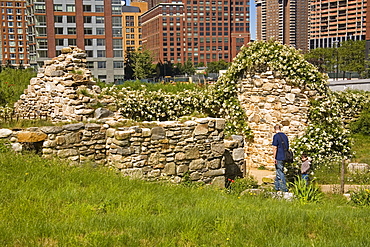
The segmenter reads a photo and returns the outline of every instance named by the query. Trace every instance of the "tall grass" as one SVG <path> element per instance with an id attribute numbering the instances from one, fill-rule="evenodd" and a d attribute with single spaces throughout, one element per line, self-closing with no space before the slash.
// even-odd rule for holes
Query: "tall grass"
<path id="1" fill-rule="evenodd" d="M 308 204 L 304 205 L 294 202 L 251 196 L 239 197 L 206 187 L 194 188 L 133 180 L 123 177 L 111 170 L 88 165 L 80 166 L 71 166 L 57 160 L 45 160 L 33 155 L 17 155 L 10 152 L 0 153 L 0 246 L 7 246 L 309 246 L 370 246 L 370 241 L 368 237 L 370 233 L 369 212 L 367 208 L 356 208 L 348 205 L 341 200 L 332 200 L 319 204 Z"/>
<path id="2" fill-rule="evenodd" d="M 36 72 L 32 69 L 20 69 L 4 68 L 0 73 L 0 106 L 7 105 L 5 104 L 11 105 L 17 101 L 22 93 L 26 89 L 30 82 L 31 78 L 36 76 Z"/>

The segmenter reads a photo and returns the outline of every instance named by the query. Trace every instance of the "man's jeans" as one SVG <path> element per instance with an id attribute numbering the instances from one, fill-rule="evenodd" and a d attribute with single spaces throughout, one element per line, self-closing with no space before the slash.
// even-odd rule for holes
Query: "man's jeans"
<path id="1" fill-rule="evenodd" d="M 276 172 L 276 176 L 274 184 L 275 190 L 279 191 L 286 192 L 288 191 L 286 185 L 286 181 L 284 173 L 284 165 L 283 167 L 284 162 L 280 160 L 277 160 L 277 164 L 275 164 Z"/>

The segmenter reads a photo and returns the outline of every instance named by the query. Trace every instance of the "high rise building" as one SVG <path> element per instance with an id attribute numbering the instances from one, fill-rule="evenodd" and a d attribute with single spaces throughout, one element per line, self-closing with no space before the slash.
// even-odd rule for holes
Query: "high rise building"
<path id="1" fill-rule="evenodd" d="M 146 12 L 148 9 L 148 3 L 144 2 L 131 2 L 130 6 L 123 6 L 123 34 L 124 40 L 123 47 L 124 51 L 134 51 L 140 48 L 142 44 L 142 29 L 140 23 L 139 17 L 140 17 L 142 13 Z"/>
<path id="2" fill-rule="evenodd" d="M 0 43 L 0 53 L 1 65 L 5 65 L 29 67 L 27 32 L 26 5 L 26 0 L 9 0 L 5 1 L 0 1 L 0 13 L 1 27 L 0 36 L 1 34 Z"/>
<path id="3" fill-rule="evenodd" d="M 307 0 L 291 0 L 293 1 L 285 0 L 256 0 L 256 15 L 257 23 L 256 30 L 257 34 L 256 36 L 257 40 L 265 40 L 275 39 L 285 44 L 293 46 L 304 51 L 308 51 L 308 39 L 309 1 Z"/>
<path id="4" fill-rule="evenodd" d="M 328 47 L 334 47 L 337 42 L 341 42 L 349 39 L 354 40 L 365 40 L 366 30 L 367 0 L 358 0 L 316 0 L 311 2 L 310 29 L 310 49 L 313 49 L 321 47 L 325 48 Z"/>
<path id="5" fill-rule="evenodd" d="M 123 65 L 124 49 L 123 51 L 122 8 L 125 3 L 120 0 L 92 0 L 88 1 L 68 0 L 27 0 L 28 16 L 30 24 L 28 31 L 30 50 L 30 57 L 32 65 L 42 66 L 44 61 L 59 55 L 62 48 L 70 45 L 77 46 L 87 52 L 88 58 L 88 66 L 91 70 L 94 76 L 100 80 L 110 82 L 123 80 L 124 75 Z"/>
<path id="6" fill-rule="evenodd" d="M 213 61 L 223 60 L 230 62 L 236 55 L 242 46 L 250 41 L 249 18 L 249 1 L 223 0 L 183 0 L 183 1 L 160 3 L 150 9 L 141 16 L 142 29 L 143 35 L 143 47 L 153 52 L 156 62 L 162 62 L 183 63 L 189 60 L 196 64 L 203 62 L 206 64 Z"/>

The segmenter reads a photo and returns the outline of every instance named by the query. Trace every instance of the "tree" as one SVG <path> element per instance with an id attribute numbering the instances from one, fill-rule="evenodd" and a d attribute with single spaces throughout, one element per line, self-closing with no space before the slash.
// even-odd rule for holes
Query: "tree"
<path id="1" fill-rule="evenodd" d="M 219 73 L 219 70 L 224 70 L 228 68 L 229 67 L 229 63 L 223 60 L 218 60 L 220 61 L 216 61 L 208 63 L 207 66 L 206 73 Z"/>
<path id="2" fill-rule="evenodd" d="M 181 73 L 187 75 L 194 75 L 194 74 L 196 70 L 193 63 L 189 60 L 187 60 L 183 65 L 182 70 L 181 68 Z"/>
<path id="3" fill-rule="evenodd" d="M 136 50 L 138 51 L 129 52 L 127 53 L 125 61 L 125 71 L 129 74 L 133 73 L 132 74 L 131 78 L 138 79 L 142 79 L 150 77 L 155 73 L 155 66 L 153 66 L 153 59 L 154 61 L 152 54 L 147 50 Z"/>
<path id="4" fill-rule="evenodd" d="M 341 71 L 346 72 L 355 72 L 359 74 L 362 74 L 365 70 L 365 45 L 366 41 L 362 40 L 360 41 L 346 40 L 348 41 L 341 42 L 339 48 L 338 46 L 339 67 Z"/>
<path id="5" fill-rule="evenodd" d="M 335 48 L 318 48 L 316 49 L 310 50 L 309 52 L 304 55 L 305 59 L 309 62 L 314 65 L 318 68 L 320 72 L 324 72 L 326 73 L 334 70 L 336 63 L 336 59 Z"/>
<path id="6" fill-rule="evenodd" d="M 307 61 L 314 65 L 318 68 L 320 72 L 336 72 L 337 65 L 339 71 L 355 72 L 359 74 L 363 74 L 366 70 L 365 49 L 365 41 L 358 41 L 348 40 L 338 44 L 338 47 L 330 48 L 318 48 L 311 50 L 307 53 L 304 56 Z"/>

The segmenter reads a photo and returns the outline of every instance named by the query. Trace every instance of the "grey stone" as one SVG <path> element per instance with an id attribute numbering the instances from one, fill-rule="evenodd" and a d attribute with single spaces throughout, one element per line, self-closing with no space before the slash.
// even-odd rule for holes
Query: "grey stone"
<path id="1" fill-rule="evenodd" d="M 94 113 L 94 118 L 101 119 L 101 118 L 105 118 L 109 117 L 114 116 L 114 113 L 111 111 L 107 109 L 103 108 L 97 108 Z"/>
<path id="2" fill-rule="evenodd" d="M 348 167 L 348 171 L 353 173 L 358 172 L 368 172 L 370 167 L 368 164 L 364 163 L 349 163 L 347 167 Z"/>
<path id="3" fill-rule="evenodd" d="M 213 159 L 209 161 L 208 162 L 207 168 L 208 167 L 212 169 L 217 169 L 221 167 L 221 159 Z"/>
<path id="4" fill-rule="evenodd" d="M 77 124 L 72 124 L 64 125 L 63 128 L 64 130 L 73 131 L 81 129 L 85 126 L 84 125 L 83 123 L 75 123 Z"/>
<path id="5" fill-rule="evenodd" d="M 198 172 L 194 172 L 190 174 L 190 179 L 193 181 L 199 180 L 201 178 L 201 174 Z"/>
<path id="6" fill-rule="evenodd" d="M 237 161 L 241 160 L 245 158 L 245 153 L 244 148 L 236 148 L 238 149 L 234 149 L 232 153 L 233 158 L 236 162 Z"/>
<path id="7" fill-rule="evenodd" d="M 213 177 L 217 176 L 221 176 L 225 174 L 225 169 L 219 169 L 217 170 L 210 170 L 204 173 L 204 176 Z"/>
<path id="8" fill-rule="evenodd" d="M 220 177 L 216 177 L 212 180 L 211 185 L 216 188 L 225 188 L 225 178 L 222 176 L 218 176 Z"/>
<path id="9" fill-rule="evenodd" d="M 6 129 L 0 129 L 0 138 L 6 138 L 8 137 L 12 134 L 12 130 Z"/>
<path id="10" fill-rule="evenodd" d="M 164 174 L 169 175 L 176 175 L 176 166 L 174 162 L 170 162 L 172 163 L 167 163 L 164 168 L 163 171 Z"/>
<path id="11" fill-rule="evenodd" d="M 195 147 L 191 148 L 185 151 L 185 158 L 189 160 L 196 159 L 198 159 L 200 156 L 199 149 Z"/>
<path id="12" fill-rule="evenodd" d="M 152 127 L 151 134 L 151 139 L 154 140 L 164 139 L 166 136 L 166 132 L 164 128 L 160 127 L 154 127 L 153 129 Z"/>
<path id="13" fill-rule="evenodd" d="M 13 150 L 16 152 L 21 152 L 23 148 L 23 146 L 19 143 L 12 143 L 11 145 Z"/>
<path id="14" fill-rule="evenodd" d="M 206 135 L 208 132 L 208 124 L 201 124 L 197 125 L 195 129 L 193 134 L 195 135 L 193 136 L 202 135 Z"/>
<path id="15" fill-rule="evenodd" d="M 57 134 L 63 131 L 63 128 L 60 126 L 43 126 L 45 127 L 40 127 L 40 130 L 46 134 Z"/>
<path id="16" fill-rule="evenodd" d="M 63 150 L 59 150 L 57 153 L 58 156 L 62 158 L 66 158 L 72 156 L 76 156 L 78 155 L 78 151 L 75 149 L 61 149 Z"/>
<path id="17" fill-rule="evenodd" d="M 223 155 L 225 151 L 225 147 L 224 144 L 212 144 L 211 147 L 212 154 L 215 156 L 221 156 Z"/>
<path id="18" fill-rule="evenodd" d="M 85 129 L 88 130 L 99 130 L 101 129 L 101 125 L 99 124 L 92 123 L 88 123 L 85 125 Z"/>
<path id="19" fill-rule="evenodd" d="M 178 165 L 177 167 L 177 171 L 176 171 L 178 175 L 185 175 L 183 174 L 187 172 L 188 170 L 189 172 L 189 167 L 186 165 Z"/>
<path id="20" fill-rule="evenodd" d="M 201 159 L 196 159 L 198 160 L 192 160 L 189 166 L 189 169 L 192 170 L 200 170 L 206 167 L 206 163 L 205 160 Z"/>

